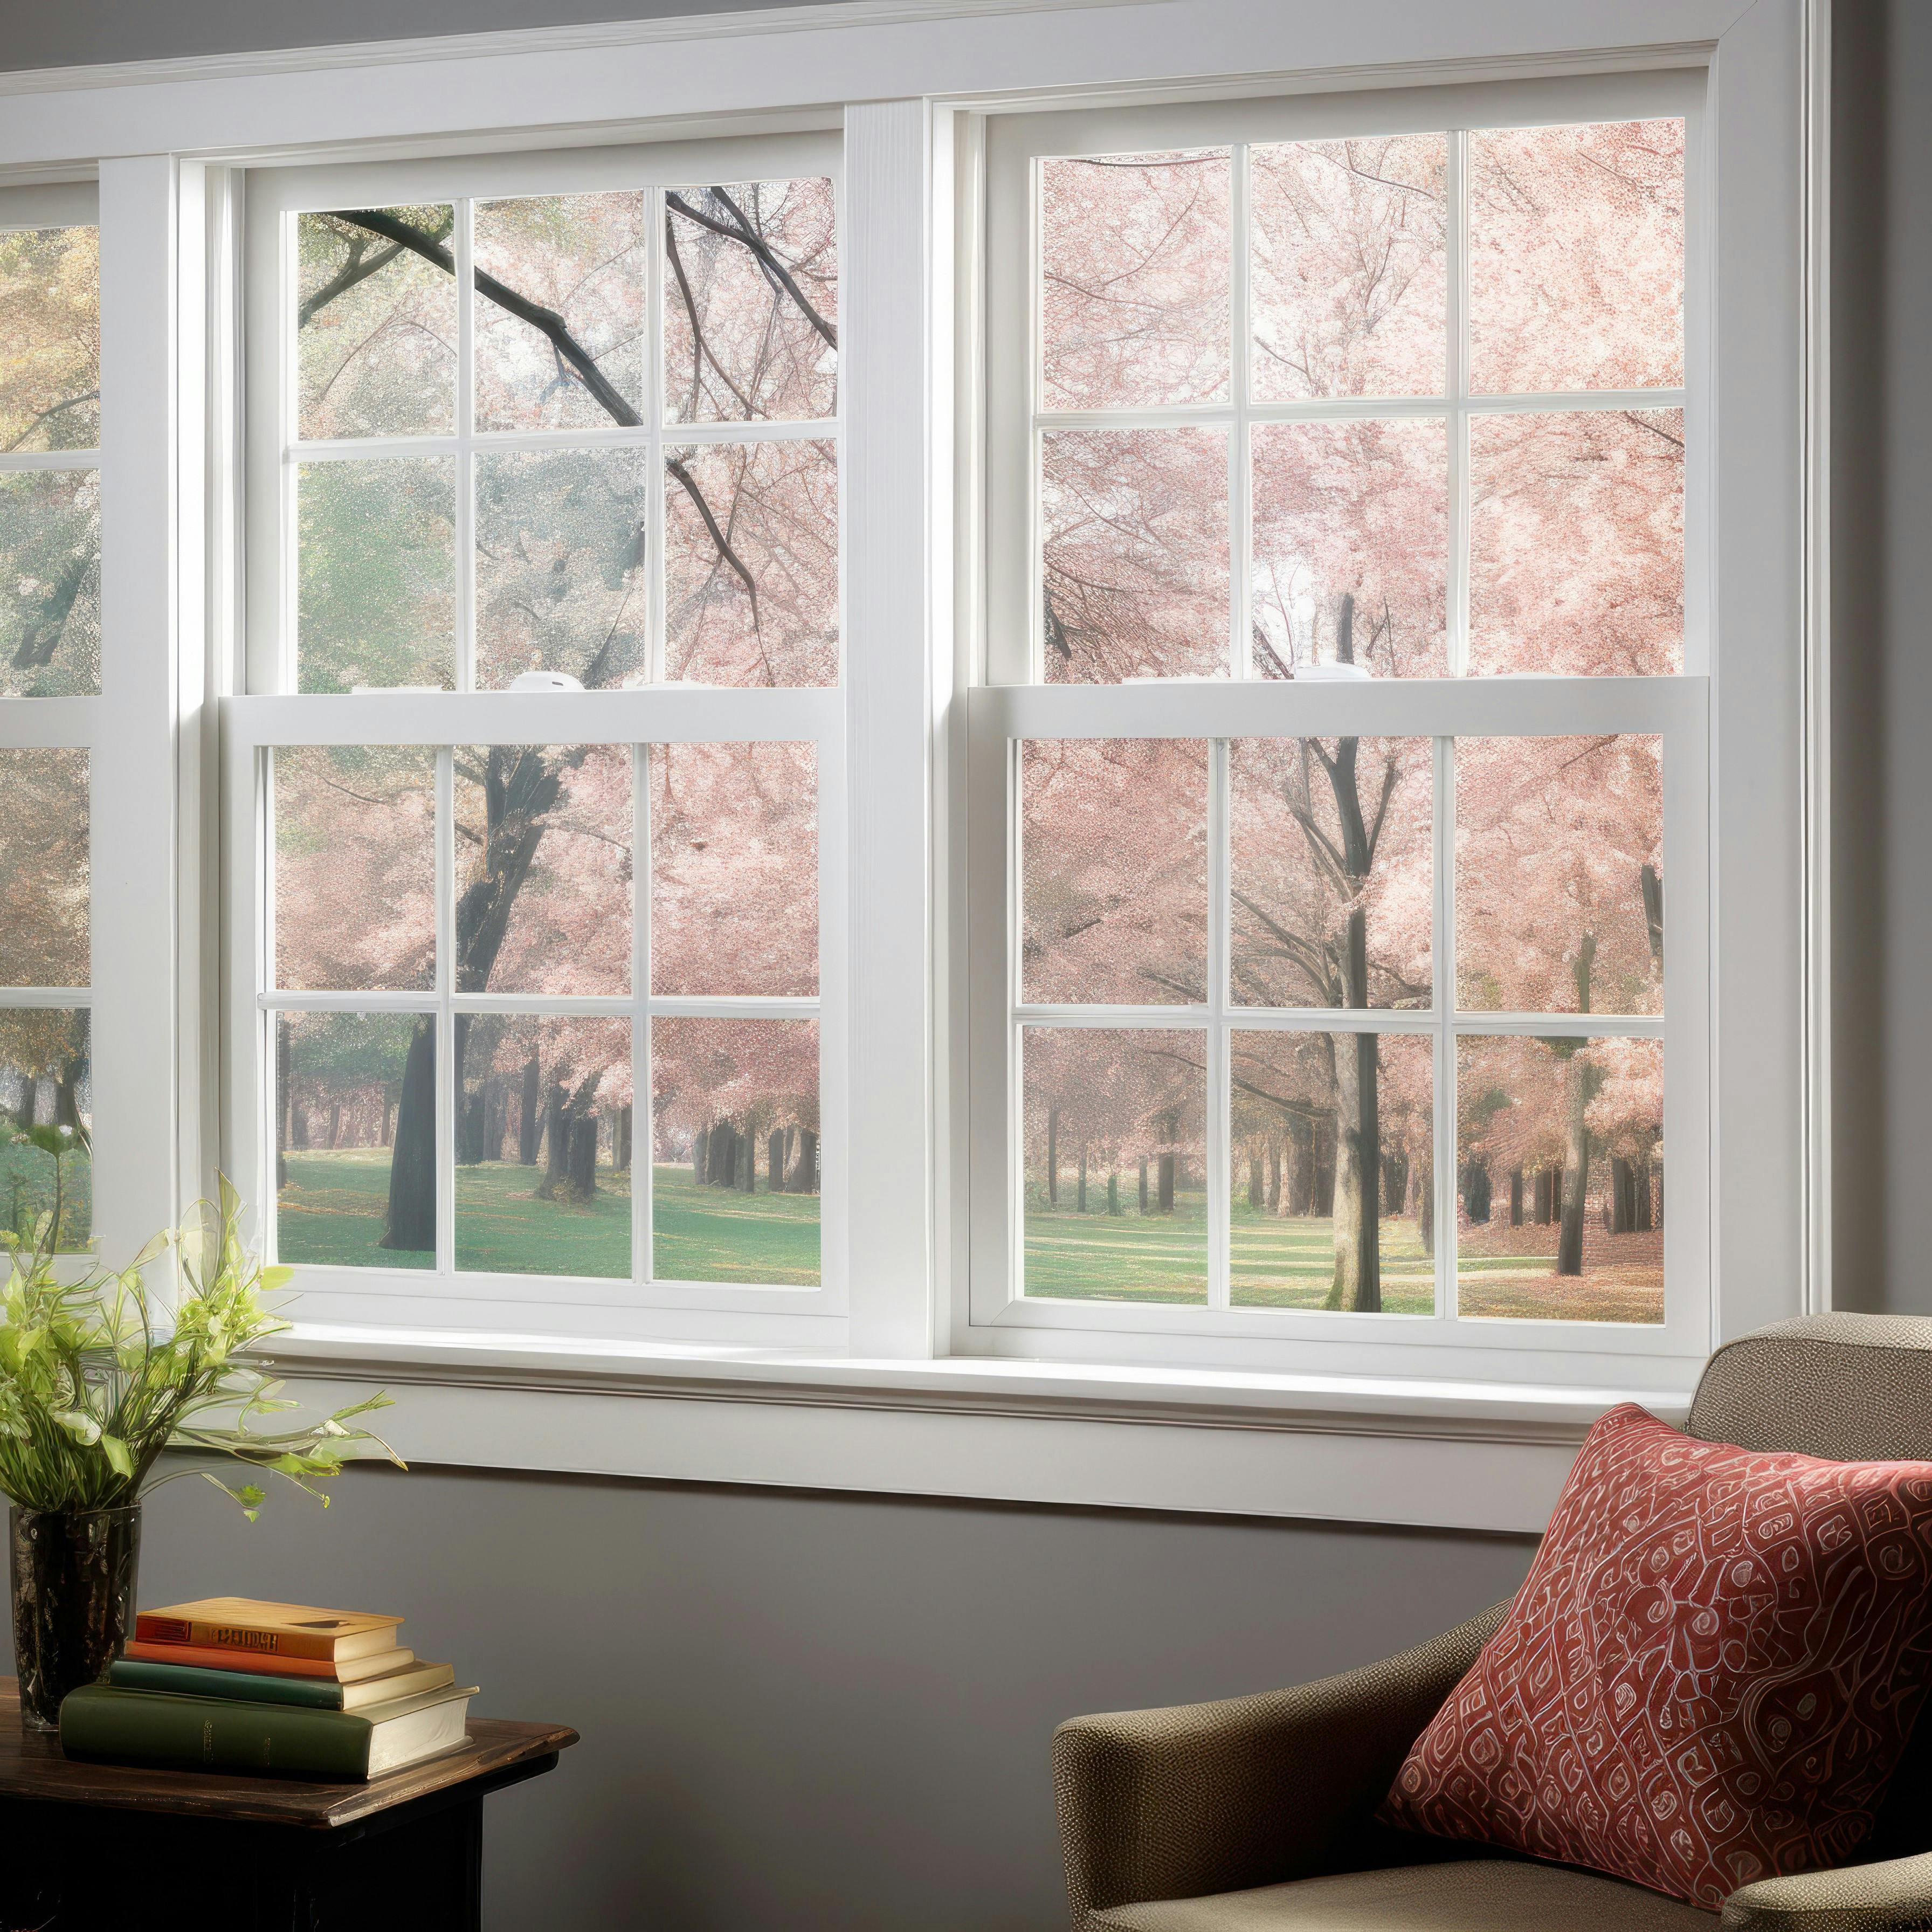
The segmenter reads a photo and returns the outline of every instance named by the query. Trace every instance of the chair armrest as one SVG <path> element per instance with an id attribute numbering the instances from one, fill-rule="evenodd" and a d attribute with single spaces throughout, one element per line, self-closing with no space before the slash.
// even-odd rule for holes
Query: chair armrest
<path id="1" fill-rule="evenodd" d="M 1738 1889 L 1725 1903 L 1720 1918 L 1724 1932 L 1926 1932 L 1932 1925 L 1932 1852 L 1859 1865 L 1756 1881 Z"/>
<path id="2" fill-rule="evenodd" d="M 1372 1817 L 1414 1740 L 1470 1666 L 1508 1607 L 1501 1604 L 1442 1636 L 1389 1660 L 1297 1688 L 1201 1705 L 1076 1718 L 1059 1726 L 1052 1743 L 1052 1764 L 1073 1924 L 1084 1928 L 1088 1912 L 1112 1905 L 1242 1889 L 1325 1872 L 1364 1868 L 1377 1834 Z"/>

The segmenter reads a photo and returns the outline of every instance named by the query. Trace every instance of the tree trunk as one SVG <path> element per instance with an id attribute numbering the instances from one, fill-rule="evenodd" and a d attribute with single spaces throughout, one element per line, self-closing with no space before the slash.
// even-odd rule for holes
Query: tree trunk
<path id="1" fill-rule="evenodd" d="M 738 1177 L 739 1190 L 748 1194 L 754 1192 L 755 1186 L 757 1136 L 754 1124 L 748 1121 L 746 1132 L 738 1137 L 737 1144 L 740 1150 L 740 1162 Z"/>
<path id="2" fill-rule="evenodd" d="M 1248 1205 L 1251 1210 L 1258 1211 L 1264 1204 L 1265 1188 L 1262 1160 L 1258 1154 L 1251 1153 L 1249 1160 L 1248 1191 Z"/>
<path id="3" fill-rule="evenodd" d="M 1333 1192 L 1334 1263 L 1328 1308 L 1378 1312 L 1381 1308 L 1378 1206 L 1380 1163 L 1376 1036 L 1369 1033 L 1338 1036 L 1335 1042 L 1336 1083 L 1336 1151 Z M 1358 909 L 1351 917 L 1351 928 L 1358 928 L 1363 916 Z"/>
<path id="4" fill-rule="evenodd" d="M 1144 1218 L 1149 1212 L 1149 1178 L 1148 1161 L 1143 1156 L 1138 1162 L 1138 1212 Z"/>
<path id="5" fill-rule="evenodd" d="M 1560 1276 L 1580 1276 L 1582 1274 L 1584 1220 L 1588 1188 L 1588 1150 L 1586 1113 L 1588 1096 L 1585 1083 L 1587 1065 L 1574 1050 L 1567 1058 L 1565 1149 L 1560 1226 L 1556 1272 Z"/>
<path id="6" fill-rule="evenodd" d="M 1265 1204 L 1269 1213 L 1277 1213 L 1280 1209 L 1282 1186 L 1282 1166 L 1280 1137 L 1270 1134 L 1267 1144 L 1267 1156 L 1268 1166 L 1268 1187 Z"/>
<path id="7" fill-rule="evenodd" d="M 694 1184 L 704 1184 L 706 1178 L 706 1156 L 711 1130 L 708 1127 L 698 1129 L 693 1134 L 692 1146 L 692 1163 Z"/>
<path id="8" fill-rule="evenodd" d="M 405 1060 L 392 1151 L 386 1230 L 379 1245 L 391 1252 L 434 1252 L 436 1244 L 436 1191 L 435 1032 L 434 1020 L 423 1018 L 413 1027 Z"/>
<path id="9" fill-rule="evenodd" d="M 797 1155 L 786 1188 L 788 1192 L 810 1195 L 818 1192 L 818 1136 L 814 1131 L 802 1128 L 799 1130 Z"/>
<path id="10" fill-rule="evenodd" d="M 1058 1140 L 1059 1111 L 1057 1108 L 1049 1108 L 1047 1128 L 1046 1180 L 1048 1202 L 1050 1206 L 1058 1206 Z"/>
<path id="11" fill-rule="evenodd" d="M 1615 1235 L 1631 1232 L 1634 1222 L 1634 1175 L 1630 1163 L 1622 1157 L 1611 1157 L 1610 1232 Z"/>
<path id="12" fill-rule="evenodd" d="M 1108 1173 L 1106 1192 L 1107 1213 L 1109 1216 L 1118 1217 L 1121 1214 L 1119 1194 L 1119 1179 L 1118 1169 L 1112 1169 Z"/>
<path id="13" fill-rule="evenodd" d="M 596 1196 L 596 1161 L 599 1134 L 598 1118 L 594 1113 L 572 1120 L 569 1129 L 566 1192 L 572 1202 L 588 1202 Z"/>
<path id="14" fill-rule="evenodd" d="M 383 1098 L 381 1132 L 381 1144 L 386 1148 L 392 1145 L 398 1101 L 386 1088 Z"/>
<path id="15" fill-rule="evenodd" d="M 544 1125 L 546 1162 L 544 1178 L 536 1191 L 537 1198 L 550 1202 L 568 1192 L 570 1119 L 568 1092 L 562 1082 L 558 1080 L 550 1089 L 545 1106 Z"/>
<path id="16" fill-rule="evenodd" d="M 526 1064 L 522 1072 L 518 1143 L 518 1164 L 532 1167 L 537 1162 L 542 1126 L 541 1101 L 541 1076 L 538 1058 L 533 1053 Z"/>
<path id="17" fill-rule="evenodd" d="M 507 1130 L 508 1096 L 502 1081 L 493 1078 L 486 1084 L 483 1157 L 489 1162 L 500 1163 L 502 1160 L 505 1140 Z"/>
<path id="18" fill-rule="evenodd" d="M 1078 1159 L 1077 1190 L 1077 1211 L 1084 1214 L 1088 1208 L 1088 1150 L 1084 1144 L 1080 1150 Z"/>
<path id="19" fill-rule="evenodd" d="M 786 1132 L 778 1129 L 770 1134 L 767 1143 L 767 1172 L 768 1192 L 776 1193 L 782 1191 L 785 1163 Z"/>
<path id="20" fill-rule="evenodd" d="M 1416 1182 L 1418 1240 L 1424 1257 L 1432 1258 L 1435 1206 L 1432 1164 L 1418 1172 Z"/>
<path id="21" fill-rule="evenodd" d="M 1517 1167 L 1511 1171 L 1510 1186 L 1510 1226 L 1520 1228 L 1524 1222 L 1524 1178 L 1522 1168 Z"/>
<path id="22" fill-rule="evenodd" d="M 628 1172 L 631 1167 L 633 1156 L 634 1110 L 632 1103 L 627 1103 L 619 1109 L 616 1120 L 613 1166 L 615 1171 Z"/>
<path id="23" fill-rule="evenodd" d="M 724 1189 L 735 1189 L 737 1156 L 737 1136 L 734 1124 L 727 1120 L 715 1122 L 711 1130 L 707 1165 L 707 1180 L 709 1185 Z"/>
<path id="24" fill-rule="evenodd" d="M 1635 1197 L 1635 1228 L 1637 1232 L 1650 1232 L 1654 1228 L 1652 1195 L 1652 1166 L 1648 1156 L 1634 1166 Z"/>
<path id="25" fill-rule="evenodd" d="M 1158 1157 L 1157 1184 L 1157 1212 L 1164 1216 L 1173 1214 L 1174 1202 L 1176 1156 L 1171 1152 L 1163 1152 Z"/>
<path id="26" fill-rule="evenodd" d="M 1324 1122 L 1312 1138 L 1315 1151 L 1314 1193 L 1310 1210 L 1320 1219 L 1331 1217 L 1334 1210 L 1336 1180 L 1336 1155 L 1334 1122 Z"/>

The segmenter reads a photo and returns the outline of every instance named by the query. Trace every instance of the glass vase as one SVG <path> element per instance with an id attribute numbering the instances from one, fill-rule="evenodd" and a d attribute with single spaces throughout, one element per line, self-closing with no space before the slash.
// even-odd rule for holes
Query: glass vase
<path id="1" fill-rule="evenodd" d="M 104 1510 L 41 1512 L 15 1506 L 10 1510 L 10 1562 L 15 1655 L 23 1724 L 42 1731 L 57 1730 L 60 1703 L 69 1691 L 101 1678 L 131 1628 L 135 1593 L 142 1510 L 136 1504 Z"/>

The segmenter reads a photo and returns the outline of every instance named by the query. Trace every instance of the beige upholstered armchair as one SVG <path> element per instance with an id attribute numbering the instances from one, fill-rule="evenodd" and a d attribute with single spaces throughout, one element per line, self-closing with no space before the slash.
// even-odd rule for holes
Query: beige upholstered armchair
<path id="1" fill-rule="evenodd" d="M 1759 1881 L 1734 1892 L 1719 1916 L 1610 1878 L 1382 1828 L 1372 1816 L 1407 1751 L 1502 1618 L 1501 1604 L 1446 1634 L 1388 1660 L 1296 1688 L 1213 1703 L 1074 1719 L 1056 1732 L 1052 1754 L 1075 1932 L 1932 1932 L 1932 1722 L 1922 1718 L 1889 1792 L 1866 1863 L 1830 1872 Z M 1688 1425 L 1700 1438 L 1844 1460 L 1932 1458 L 1932 1320 L 1838 1315 L 1783 1323 L 1726 1344 L 1706 1364 Z"/>

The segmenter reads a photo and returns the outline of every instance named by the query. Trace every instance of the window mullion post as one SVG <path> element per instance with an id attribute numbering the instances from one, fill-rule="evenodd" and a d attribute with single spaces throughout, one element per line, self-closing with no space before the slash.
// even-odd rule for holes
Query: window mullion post
<path id="1" fill-rule="evenodd" d="M 476 621 L 475 463 L 472 438 L 475 427 L 474 375 L 473 203 L 460 198 L 454 204 L 454 251 L 458 310 L 454 524 L 457 596 L 454 687 L 462 692 L 476 688 Z"/>
<path id="2" fill-rule="evenodd" d="M 454 1268 L 455 1144 L 457 1115 L 462 1097 L 456 1086 L 454 1015 L 452 999 L 455 977 L 454 776 L 452 748 L 446 745 L 437 748 L 436 771 L 435 883 L 436 932 L 436 1264 L 438 1273 L 449 1274 Z"/>
<path id="3" fill-rule="evenodd" d="M 1208 932 L 1207 1068 L 1204 1130 L 1209 1263 L 1207 1304 L 1210 1310 L 1225 1310 L 1230 1296 L 1230 1192 L 1232 1183 L 1230 1040 L 1228 1004 L 1228 741 L 1216 739 L 1209 742 L 1208 836 L 1210 881 Z"/>
<path id="4" fill-rule="evenodd" d="M 844 1072 L 849 1104 L 844 1197 L 850 1232 L 850 1346 L 858 1354 L 928 1358 L 936 1350 L 932 790 L 944 694 L 952 685 L 930 608 L 936 472 L 928 338 L 935 235 L 926 103 L 904 99 L 853 106 L 845 117 L 847 239 L 841 357 L 844 447 L 846 770 L 848 778 L 848 1010 L 864 1022 L 850 1028 Z"/>
<path id="5" fill-rule="evenodd" d="M 177 824 L 177 734 L 183 727 L 183 672 L 192 663 L 198 690 L 200 638 L 183 642 L 184 580 L 203 567 L 202 548 L 181 542 L 182 358 L 201 349 L 182 340 L 178 243 L 182 183 L 176 162 L 164 155 L 105 160 L 100 168 L 101 416 L 101 687 L 90 733 L 92 985 L 90 1033 L 96 1186 L 94 1228 L 104 1261 L 118 1267 L 179 1215 L 184 1109 L 194 1106 L 197 1072 L 182 1028 L 183 962 L 196 958 L 182 922 L 199 902 L 194 852 L 182 848 Z"/>
<path id="6" fill-rule="evenodd" d="M 1439 736 L 1432 741 L 1434 810 L 1433 852 L 1434 1004 L 1438 1021 L 1435 1035 L 1435 1098 L 1433 1125 L 1434 1251 L 1437 1315 L 1453 1320 L 1456 1315 L 1457 1109 L 1454 907 L 1454 740 Z"/>
<path id="7" fill-rule="evenodd" d="M 1466 675 L 1468 662 L 1470 505 L 1469 474 L 1468 215 L 1466 190 L 1468 134 L 1459 130 L 1449 135 L 1446 190 L 1448 242 L 1447 380 L 1449 405 L 1447 430 L 1450 521 L 1449 574 L 1447 614 L 1448 668 L 1451 675 Z"/>

